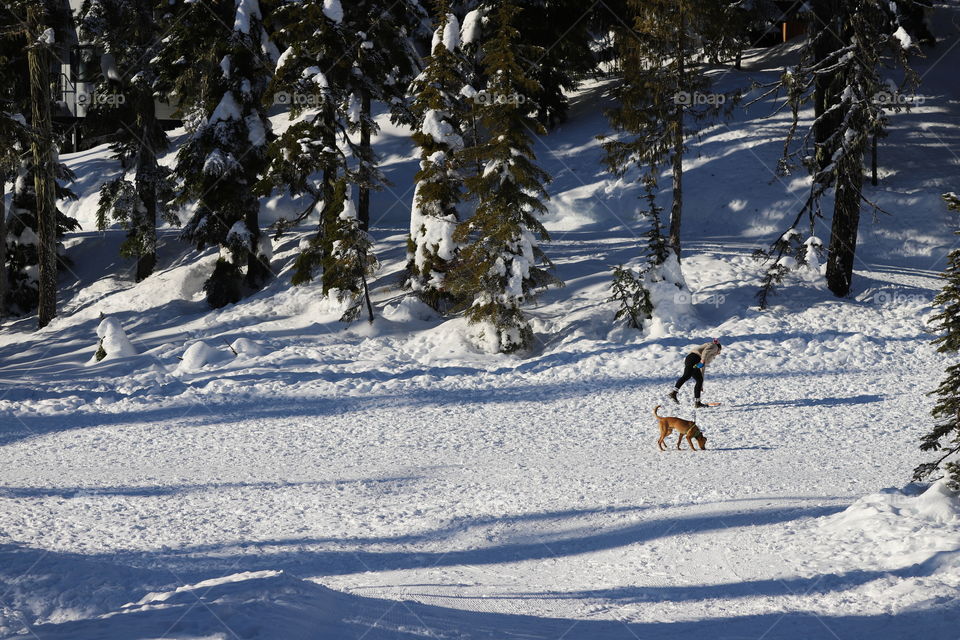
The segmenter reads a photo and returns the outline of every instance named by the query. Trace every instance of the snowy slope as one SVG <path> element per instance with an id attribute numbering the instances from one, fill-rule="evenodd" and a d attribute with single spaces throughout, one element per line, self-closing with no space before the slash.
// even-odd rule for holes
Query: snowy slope
<path id="1" fill-rule="evenodd" d="M 784 231 L 805 192 L 802 175 L 780 180 L 773 173 L 786 121 L 763 104 L 705 132 L 687 162 L 684 275 L 694 294 L 694 316 L 646 337 L 614 327 L 606 298 L 610 267 L 637 257 L 639 189 L 606 175 L 599 162 L 607 86 L 595 83 L 576 95 L 570 121 L 537 143 L 537 154 L 552 176 L 548 251 L 567 287 L 547 292 L 530 311 L 540 343 L 527 358 L 482 353 L 462 320 L 441 318 L 397 289 L 416 161 L 406 132 L 386 125 L 376 144 L 393 186 L 374 196 L 374 234 L 384 267 L 374 285 L 379 319 L 344 327 L 315 285 L 291 289 L 288 274 L 300 237 L 290 233 L 275 244 L 277 280 L 255 296 L 216 312 L 206 308 L 200 287 L 215 257 L 190 254 L 171 229 L 162 233 L 160 272 L 139 285 L 116 253 L 123 231 L 91 232 L 98 181 L 117 170 L 103 148 L 64 157 L 84 179 L 72 211 L 85 228 L 67 241 L 76 267 L 66 278 L 61 317 L 40 333 L 29 319 L 7 322 L 0 339 L 0 636 L 70 639 L 187 638 L 775 638 L 952 638 L 960 621 L 957 500 L 941 486 L 901 488 L 922 456 L 916 449 L 943 366 L 924 328 L 953 227 L 938 194 L 957 187 L 960 110 L 956 9 L 944 9 L 936 25 L 944 39 L 919 67 L 924 105 L 893 117 L 893 132 L 881 145 L 882 183 L 867 194 L 893 215 L 864 216 L 853 296 L 832 299 L 816 274 L 793 278 L 767 313 L 752 304 L 761 269 L 749 256 Z M 695 416 L 708 438 L 707 452 L 657 451 L 653 406 L 663 403 L 687 347 L 716 335 L 726 348 L 707 373 L 706 397 L 726 405 Z M 796 53 L 789 48 L 755 52 L 743 73 L 719 71 L 724 87 L 772 77 Z M 93 362 L 102 313 L 120 323 L 136 354 Z M 280 196 L 265 202 L 267 222 L 295 210 L 296 203 Z M 684 406 L 670 411 L 692 417 L 687 387 Z"/>

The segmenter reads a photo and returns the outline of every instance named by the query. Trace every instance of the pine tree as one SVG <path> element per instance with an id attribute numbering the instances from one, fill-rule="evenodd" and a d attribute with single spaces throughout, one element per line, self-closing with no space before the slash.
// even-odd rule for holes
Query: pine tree
<path id="1" fill-rule="evenodd" d="M 594 31 L 598 17 L 609 14 L 610 8 L 596 3 L 585 3 L 581 0 L 518 0 L 517 5 L 524 19 L 516 26 L 521 35 L 517 55 L 528 76 L 537 84 L 538 88 L 530 97 L 537 106 L 535 115 L 543 126 L 552 127 L 565 121 L 569 110 L 568 93 L 578 88 L 581 79 L 598 67 L 599 59 L 594 52 Z"/>
<path id="2" fill-rule="evenodd" d="M 483 54 L 482 44 L 490 37 L 490 18 L 487 14 L 492 8 L 491 3 L 483 3 L 467 12 L 461 24 L 460 44 L 461 52 L 461 72 L 462 82 L 461 95 L 469 101 L 475 102 L 483 100 L 484 96 L 478 95 L 477 87 L 483 87 L 485 80 L 482 64 Z M 481 137 L 479 121 L 480 109 L 470 108 L 466 112 L 462 132 L 465 148 L 470 148 L 478 145 Z M 463 173 L 480 173 L 480 167 L 474 164 L 462 166 Z"/>
<path id="3" fill-rule="evenodd" d="M 393 73 L 402 75 L 396 65 L 388 73 L 385 58 L 375 65 L 372 53 L 358 54 L 371 48 L 366 32 L 358 30 L 358 5 L 344 9 L 337 0 L 310 0 L 283 8 L 277 15 L 278 37 L 288 44 L 278 63 L 274 89 L 291 98 L 290 117 L 294 122 L 271 148 L 271 166 L 266 182 L 269 188 L 286 187 L 293 196 L 309 195 L 310 203 L 295 220 L 284 222 L 280 231 L 316 213 L 320 217 L 317 232 L 302 249 L 294 264 L 293 285 L 309 283 L 320 270 L 324 295 L 335 295 L 348 306 L 341 320 L 352 321 L 365 303 L 372 321 L 372 309 L 365 279 L 377 265 L 371 242 L 353 203 L 352 190 L 372 187 L 379 178 L 370 149 L 363 149 L 363 127 L 359 144 L 350 137 L 362 122 L 373 132 L 376 126 L 363 104 L 362 95 L 377 96 L 388 95 L 371 83 L 378 76 L 385 81 Z M 362 58 L 373 78 L 360 78 L 359 65 Z M 359 14 L 373 20 L 371 12 Z"/>
<path id="4" fill-rule="evenodd" d="M 320 221 L 317 234 L 298 260 L 293 279 L 295 285 L 312 280 L 313 269 L 319 267 L 326 248 L 322 234 L 325 219 L 337 216 L 332 205 L 337 182 L 343 177 L 353 177 L 347 160 L 356 154 L 357 146 L 349 135 L 350 124 L 345 105 L 349 103 L 349 95 L 343 90 L 346 76 L 352 73 L 351 45 L 343 26 L 343 9 L 338 0 L 307 0 L 283 5 L 273 15 L 272 22 L 277 40 L 287 45 L 277 63 L 271 92 L 277 102 L 289 105 L 290 126 L 269 146 L 269 167 L 260 187 L 263 192 L 284 187 L 295 199 L 307 195 L 309 203 L 295 218 L 279 220 L 276 231 L 279 235 L 313 215 L 319 215 Z"/>
<path id="5" fill-rule="evenodd" d="M 5 194 L 6 182 L 13 178 L 19 164 L 19 154 L 28 144 L 28 132 L 25 118 L 22 116 L 16 89 L 17 71 L 17 57 L 22 58 L 19 47 L 7 39 L 0 39 L 0 320 L 8 315 L 8 299 L 10 290 L 7 264 L 8 242 L 7 213 L 5 207 Z M 16 23 L 14 17 L 8 9 L 0 10 L 0 29 L 5 30 Z"/>
<path id="6" fill-rule="evenodd" d="M 642 273 L 637 274 L 622 265 L 619 265 L 613 269 L 613 280 L 611 286 L 611 295 L 606 302 L 617 302 L 619 307 L 615 315 L 615 320 L 626 319 L 628 328 L 641 330 L 643 320 L 652 318 L 653 306 L 649 290 L 644 286 Z"/>
<path id="7" fill-rule="evenodd" d="M 426 17 L 417 0 L 352 0 L 344 6 L 341 28 L 353 49 L 346 52 L 353 64 L 353 72 L 344 77 L 343 91 L 348 95 L 349 131 L 359 135 L 359 142 L 355 150 L 358 216 L 362 230 L 367 231 L 370 223 L 370 195 L 372 190 L 380 190 L 388 181 L 379 169 L 370 139 L 379 130 L 372 114 L 372 102 L 377 101 L 387 106 L 394 123 L 413 124 L 406 99 L 406 88 L 419 70 L 419 59 L 413 44 L 413 37 Z"/>
<path id="8" fill-rule="evenodd" d="M 628 139 L 605 142 L 606 164 L 615 175 L 622 176 L 635 167 L 645 169 L 648 175 L 655 177 L 665 159 L 669 160 L 673 173 L 673 195 L 669 231 L 669 245 L 678 259 L 681 253 L 680 237 L 682 214 L 682 166 L 686 140 L 698 133 L 698 123 L 728 114 L 735 103 L 736 95 L 711 93 L 712 85 L 704 60 L 704 51 L 711 50 L 724 57 L 723 46 L 733 46 L 721 37 L 723 33 L 724 6 L 722 0 L 627 0 L 631 29 L 622 27 L 617 30 L 616 41 L 624 81 L 614 91 L 620 105 L 608 113 L 612 126 L 631 135 Z"/>
<path id="9" fill-rule="evenodd" d="M 378 265 L 371 252 L 372 243 L 368 234 L 362 228 L 357 211 L 350 196 L 346 181 L 341 179 L 337 184 L 334 195 L 334 205 L 338 215 L 328 217 L 324 235 L 331 240 L 331 249 L 324 257 L 322 283 L 323 293 L 328 296 L 335 295 L 339 301 L 347 305 L 340 319 L 343 323 L 357 319 L 364 305 L 368 313 L 368 321 L 373 323 L 374 317 L 366 278 L 374 273 Z"/>
<path id="10" fill-rule="evenodd" d="M 643 320 L 652 318 L 654 304 L 649 288 L 650 283 L 664 280 L 663 267 L 673 255 L 662 233 L 661 215 L 662 209 L 656 202 L 656 182 L 648 177 L 644 181 L 646 209 L 641 215 L 649 222 L 649 229 L 640 236 L 646 241 L 642 257 L 642 264 L 637 273 L 620 265 L 613 270 L 612 294 L 607 302 L 618 302 L 620 306 L 615 316 L 615 320 L 626 318 L 629 328 L 641 329 Z"/>
<path id="11" fill-rule="evenodd" d="M 39 265 L 42 257 L 39 242 L 39 231 L 40 227 L 34 158 L 30 152 L 22 152 L 16 175 L 7 225 L 8 302 L 10 311 L 20 315 L 29 313 L 38 307 L 40 300 Z M 80 228 L 78 221 L 56 209 L 56 228 L 54 238 L 54 257 L 58 270 L 66 265 L 63 246 L 60 241 L 66 233 Z M 76 194 L 61 184 L 74 181 L 75 175 L 53 155 L 55 199 L 76 199 Z"/>
<path id="12" fill-rule="evenodd" d="M 605 34 L 612 25 L 622 20 L 615 0 L 602 3 L 585 3 L 580 0 L 516 0 L 515 4 L 522 13 L 523 19 L 515 26 L 521 34 L 514 53 L 526 73 L 537 85 L 535 92 L 528 96 L 537 106 L 533 113 L 544 127 L 553 127 L 565 121 L 569 107 L 568 94 L 577 88 L 584 77 L 598 69 L 603 51 L 598 46 L 596 33 Z M 463 40 L 465 53 L 473 63 L 473 74 L 468 73 L 467 85 L 480 88 L 486 81 L 481 68 L 482 51 L 477 46 L 486 36 L 482 33 L 492 25 L 488 15 L 497 3 L 453 0 L 448 10 L 457 15 L 463 15 Z"/>
<path id="13" fill-rule="evenodd" d="M 520 35 L 514 24 L 519 9 L 510 2 L 504 0 L 488 13 L 493 22 L 492 36 L 483 44 L 485 75 L 488 79 L 485 90 L 492 99 L 478 105 L 480 125 L 488 137 L 483 143 L 467 151 L 466 158 L 480 164 L 482 171 L 467 180 L 468 196 L 476 201 L 476 211 L 472 218 L 459 224 L 453 239 L 465 245 L 449 279 L 450 292 L 468 301 L 467 317 L 472 324 L 484 324 L 484 333 L 490 350 L 509 353 L 530 348 L 533 340 L 533 332 L 520 308 L 521 303 L 530 298 L 537 289 L 559 282 L 544 270 L 552 266 L 536 242 L 550 237 L 536 216 L 546 210 L 543 201 L 548 197 L 543 185 L 550 177 L 536 165 L 529 132 L 542 132 L 542 128 L 531 114 L 534 105 L 517 97 L 536 94 L 536 85 L 525 73 L 514 53 Z"/>
<path id="14" fill-rule="evenodd" d="M 947 268 L 943 275 L 945 285 L 933 303 L 942 309 L 930 319 L 935 330 L 941 333 L 933 342 L 948 364 L 946 368 L 946 376 L 935 392 L 938 400 L 931 414 L 938 421 L 931 431 L 924 436 L 920 448 L 925 451 L 939 451 L 939 456 L 937 460 L 919 465 L 914 472 L 914 479 L 921 480 L 942 468 L 954 490 L 960 490 L 960 460 L 946 460 L 960 452 L 960 363 L 958 357 L 960 353 L 960 249 L 954 249 L 949 255 Z M 954 193 L 948 193 L 944 197 L 950 209 L 960 212 L 960 196 Z"/>
<path id="15" fill-rule="evenodd" d="M 444 310 L 455 302 L 445 284 L 445 278 L 460 249 L 452 238 L 459 219 L 457 205 L 462 199 L 462 176 L 459 169 L 460 153 L 463 149 L 463 128 L 467 106 L 460 91 L 463 86 L 459 23 L 445 0 L 437 2 L 437 20 L 432 52 L 421 75 L 412 84 L 411 89 L 416 96 L 412 107 L 417 123 L 413 138 L 421 152 L 420 170 L 415 177 L 415 187 L 411 212 L 410 235 L 408 239 L 407 284 L 415 294 L 435 309 Z"/>
<path id="16" fill-rule="evenodd" d="M 9 213 L 3 219 L 4 232 L 0 237 L 4 246 L 2 268 L 4 272 L 3 301 L 0 305 L 17 314 L 27 314 L 37 308 L 39 325 L 44 327 L 56 314 L 57 273 L 67 262 L 60 240 L 66 232 L 79 228 L 77 221 L 66 216 L 56 208 L 56 200 L 77 197 L 60 183 L 72 181 L 74 176 L 57 158 L 56 141 L 49 118 L 51 95 L 49 82 L 43 78 L 49 75 L 49 59 L 56 42 L 63 39 L 70 16 L 56 3 L 16 1 L 4 5 L 0 11 L 0 44 L 3 61 L 1 98 L 0 135 L 3 139 L 3 179 L 13 178 L 14 186 Z M 36 170 L 38 155 L 44 162 L 42 171 Z M 38 198 L 38 184 L 42 198 Z"/>
<path id="17" fill-rule="evenodd" d="M 36 205 L 37 297 L 38 327 L 43 328 L 56 316 L 57 304 L 57 224 L 55 159 L 56 151 L 52 125 L 51 106 L 53 99 L 50 78 L 52 47 L 56 41 L 55 16 L 47 2 L 33 2 L 26 5 L 26 29 L 31 98 L 31 150 L 33 162 L 32 173 Z"/>
<path id="18" fill-rule="evenodd" d="M 168 139 L 156 116 L 154 95 L 160 85 L 154 58 L 156 43 L 162 31 L 154 16 L 153 2 L 146 0 L 84 0 L 78 18 L 80 35 L 86 42 L 96 45 L 115 66 L 97 83 L 96 91 L 103 99 L 89 101 L 84 125 L 87 130 L 99 127 L 106 129 L 114 154 L 125 170 L 134 173 L 132 182 L 125 174 L 102 185 L 97 227 L 105 229 L 111 216 L 128 230 L 128 236 L 121 248 L 121 255 L 136 259 L 136 280 L 141 281 L 152 273 L 156 263 L 157 219 L 173 224 L 180 222 L 169 205 L 173 197 L 168 180 L 169 171 L 158 163 L 157 154 L 168 148 Z"/>
<path id="19" fill-rule="evenodd" d="M 812 3 L 811 18 L 814 26 L 797 67 L 787 70 L 776 86 L 785 90 L 793 113 L 793 123 L 785 144 L 785 153 L 780 173 L 787 173 L 794 158 L 800 156 L 812 178 L 811 189 L 791 228 L 795 228 L 805 215 L 812 229 L 822 216 L 821 200 L 832 188 L 834 195 L 834 206 L 826 269 L 827 285 L 835 295 L 842 297 L 850 292 L 862 201 L 874 206 L 862 193 L 865 152 L 876 137 L 885 135 L 887 121 L 884 110 L 900 111 L 902 104 L 895 96 L 906 87 L 914 86 L 918 79 L 907 63 L 906 52 L 900 40 L 894 36 L 899 24 L 899 15 L 890 9 L 896 5 L 878 0 L 818 0 Z M 905 72 L 903 86 L 892 90 L 880 77 L 888 53 Z M 793 148 L 801 108 L 810 102 L 814 107 L 814 121 L 797 148 Z M 771 250 L 759 254 L 761 258 L 779 262 L 787 248 L 775 244 Z M 768 277 L 759 295 L 763 306 L 775 279 Z"/>
<path id="20" fill-rule="evenodd" d="M 724 14 L 723 23 L 724 27 L 720 33 L 720 46 L 712 51 L 712 61 L 715 65 L 723 62 L 720 58 L 719 52 L 733 53 L 734 59 L 734 68 L 741 69 L 742 55 L 745 49 L 757 46 L 757 35 L 771 32 L 779 22 L 781 11 L 773 0 L 728 0 L 723 8 Z"/>
<path id="21" fill-rule="evenodd" d="M 267 143 L 271 135 L 270 124 L 262 110 L 262 105 L 274 63 L 273 50 L 265 33 L 257 0 L 238 0 L 224 22 L 233 26 L 228 39 L 217 47 L 221 57 L 217 72 L 203 79 L 213 87 L 205 95 L 215 100 L 198 102 L 208 114 L 177 154 L 176 174 L 182 184 L 179 202 L 196 201 L 196 211 L 183 229 L 183 236 L 200 249 L 209 246 L 220 246 L 221 254 L 212 274 L 204 286 L 209 304 L 216 308 L 239 300 L 244 289 L 256 289 L 262 286 L 271 274 L 269 264 L 269 239 L 261 234 L 259 223 L 259 199 L 255 187 L 267 165 Z"/>

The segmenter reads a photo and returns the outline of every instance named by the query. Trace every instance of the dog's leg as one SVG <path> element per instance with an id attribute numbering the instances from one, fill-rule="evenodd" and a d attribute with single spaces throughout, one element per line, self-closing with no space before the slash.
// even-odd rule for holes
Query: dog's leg
<path id="1" fill-rule="evenodd" d="M 696 446 L 695 446 L 693 441 L 692 436 L 688 430 L 687 436 L 686 437 L 690 447 L 691 451 L 695 451 L 696 450 Z"/>
<path id="2" fill-rule="evenodd" d="M 666 449 L 664 442 L 665 438 L 671 433 L 671 429 L 667 426 L 661 421 L 659 424 L 659 433 L 658 446 L 662 451 Z"/>
<path id="3" fill-rule="evenodd" d="M 678 438 L 677 445 L 677 449 L 680 450 L 682 442 L 684 435 L 683 433 L 680 433 Z"/>

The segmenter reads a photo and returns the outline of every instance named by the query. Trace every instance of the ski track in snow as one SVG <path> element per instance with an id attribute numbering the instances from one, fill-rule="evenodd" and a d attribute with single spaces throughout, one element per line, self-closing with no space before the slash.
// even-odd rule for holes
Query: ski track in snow
<path id="1" fill-rule="evenodd" d="M 60 318 L 38 335 L 25 320 L 7 324 L 0 340 L 0 636 L 49 639 L 226 638 L 953 638 L 960 618 L 960 538 L 955 497 L 914 487 L 895 492 L 925 455 L 916 450 L 944 364 L 924 330 L 951 228 L 937 196 L 951 172 L 944 147 L 960 138 L 958 118 L 922 112 L 893 116 L 895 138 L 938 116 L 940 140 L 921 159 L 892 144 L 883 145 L 884 183 L 870 194 L 901 215 L 864 223 L 853 297 L 833 299 L 815 275 L 790 277 L 768 313 L 753 306 L 760 268 L 749 256 L 784 230 L 804 181 L 781 183 L 762 171 L 778 157 L 782 118 L 709 130 L 689 165 L 684 274 L 696 297 L 697 317 L 663 337 L 644 337 L 613 327 L 607 293 L 610 266 L 636 259 L 636 187 L 616 184 L 598 169 L 601 87 L 575 98 L 571 121 L 542 142 L 537 155 L 555 177 L 547 249 L 567 287 L 545 293 L 530 311 L 541 344 L 525 359 L 478 353 L 462 320 L 443 321 L 393 288 L 404 257 L 404 212 L 381 193 L 377 249 L 385 268 L 373 288 L 381 315 L 373 325 L 339 326 L 337 306 L 321 301 L 317 287 L 289 288 L 289 273 L 240 304 L 210 313 L 199 290 L 215 256 L 184 255 L 173 230 L 161 234 L 161 271 L 139 286 L 120 274 L 119 232 L 78 234 L 70 240 L 79 281 L 67 288 Z M 678 408 L 665 399 L 689 346 L 719 335 L 726 347 L 706 373 L 705 397 L 725 406 L 692 414 L 689 384 Z M 699 422 L 708 438 L 707 451 L 658 451 L 652 409 L 657 405 Z M 378 143 L 392 181 L 405 186 L 415 164 L 404 135 L 386 124 Z M 118 320 L 136 354 L 92 363 L 101 311 Z M 289 236 L 275 246 L 275 265 L 289 266 L 300 238 Z M 92 181 L 71 215 L 88 216 L 98 186 Z M 74 159 L 116 170 L 105 157 L 83 152 Z M 933 86 L 957 93 L 947 71 Z M 921 190 L 909 171 L 929 176 Z M 271 200 L 267 212 L 293 209 Z"/>

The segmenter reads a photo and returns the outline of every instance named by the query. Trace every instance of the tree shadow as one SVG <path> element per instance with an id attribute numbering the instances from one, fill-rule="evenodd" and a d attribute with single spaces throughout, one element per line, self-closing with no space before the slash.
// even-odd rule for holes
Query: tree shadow
<path id="1" fill-rule="evenodd" d="M 21 615 L 30 615 L 20 631 L 40 640 L 145 640 L 155 638 L 229 637 L 238 640 L 302 640 L 354 638 L 400 640 L 419 638 L 563 638 L 567 640 L 598 640 L 752 638 L 787 640 L 812 640 L 844 638 L 882 638 L 886 640 L 952 637 L 960 611 L 960 603 L 955 599 L 931 607 L 890 614 L 837 615 L 791 611 L 736 615 L 726 606 L 719 615 L 675 621 L 636 622 L 628 620 L 633 606 L 758 597 L 782 597 L 806 593 L 824 594 L 845 591 L 892 574 L 902 576 L 925 575 L 930 567 L 917 565 L 895 572 L 865 571 L 738 583 L 673 587 L 629 587 L 592 591 L 489 594 L 485 599 L 490 610 L 476 611 L 415 601 L 410 597 L 443 601 L 443 595 L 405 590 L 402 600 L 375 598 L 336 591 L 285 572 L 270 570 L 252 573 L 208 572 L 203 580 L 184 584 L 180 576 L 93 563 L 80 556 L 0 547 L 0 555 L 22 554 L 19 566 L 31 561 L 41 574 L 53 567 L 85 571 L 86 587 L 96 586 L 97 605 L 109 611 L 97 615 L 76 609 L 66 616 L 58 607 L 46 608 L 37 623 L 38 592 L 28 604 L 16 589 L 11 596 Z M 613 604 L 613 619 L 598 620 L 501 613 L 498 608 L 519 609 L 524 600 L 598 599 Z M 138 593 L 118 589 L 116 584 L 127 580 L 141 587 Z M 63 594 L 62 606 L 69 607 L 80 591 Z"/>

